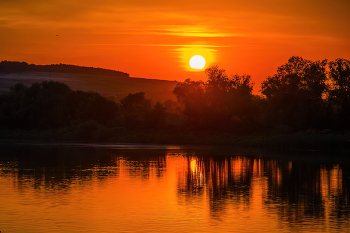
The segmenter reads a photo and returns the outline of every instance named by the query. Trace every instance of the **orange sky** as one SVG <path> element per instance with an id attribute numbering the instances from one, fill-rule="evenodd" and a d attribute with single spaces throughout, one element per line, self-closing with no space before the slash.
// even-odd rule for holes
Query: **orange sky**
<path id="1" fill-rule="evenodd" d="M 0 60 L 21 61 L 38 64 L 64 63 L 113 69 L 126 72 L 135 77 L 165 79 L 182 81 L 187 78 L 205 80 L 204 69 L 199 71 L 189 68 L 188 61 L 192 55 L 200 54 L 206 58 L 208 66 L 216 64 L 227 70 L 228 74 L 250 74 L 255 84 L 255 90 L 260 89 L 260 83 L 269 75 L 274 74 L 278 66 L 286 62 L 294 54 L 310 60 L 345 58 L 350 59 L 350 13 L 350 0 L 251 0 L 239 1 L 233 0 L 203 1 L 173 0 L 162 1 L 148 0 L 105 0 L 97 1 L 75 0 L 12 0 L 10 1 L 0 1 Z"/>

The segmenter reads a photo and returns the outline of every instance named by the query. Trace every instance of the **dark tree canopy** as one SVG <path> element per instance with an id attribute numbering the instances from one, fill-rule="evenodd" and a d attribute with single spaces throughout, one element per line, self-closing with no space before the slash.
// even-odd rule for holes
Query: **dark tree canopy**
<path id="1" fill-rule="evenodd" d="M 10 88 L 10 93 L 1 95 L 0 108 L 0 117 L 2 126 L 27 129 L 44 129 L 61 127 L 69 124 L 73 121 L 84 122 L 82 121 L 94 120 L 102 124 L 107 124 L 112 122 L 116 116 L 118 109 L 118 105 L 114 102 L 106 99 L 97 93 L 92 92 L 72 91 L 66 84 L 50 81 L 44 81 L 40 83 L 35 83 L 28 87 L 19 83 Z"/>
<path id="2" fill-rule="evenodd" d="M 182 108 L 182 113 L 187 117 L 189 122 L 196 128 L 200 127 L 203 123 L 203 119 L 206 109 L 205 109 L 207 104 L 206 97 L 204 93 L 204 83 L 201 81 L 193 81 L 188 79 L 183 82 L 178 83 L 173 91 L 179 103 Z"/>
<path id="3" fill-rule="evenodd" d="M 73 120 L 81 122 L 92 120 L 96 121 L 104 125 L 112 124 L 115 119 L 116 115 L 118 111 L 118 105 L 114 102 L 103 97 L 99 94 L 95 92 L 86 92 L 78 90 L 79 91 L 72 91 L 66 95 L 63 101 L 63 105 L 65 110 L 64 114 L 67 122 L 68 123 Z"/>
<path id="4" fill-rule="evenodd" d="M 129 112 L 133 111 L 136 106 L 144 102 L 150 102 L 145 98 L 145 94 L 144 92 L 140 92 L 134 94 L 130 93 L 124 98 L 120 100 L 121 105 L 122 107 L 125 111 Z"/>
<path id="5" fill-rule="evenodd" d="M 327 60 L 313 62 L 296 56 L 294 56 L 289 59 L 287 63 L 279 67 L 276 74 L 263 81 L 261 91 L 267 98 L 269 106 L 268 114 L 268 118 L 272 123 L 277 122 L 282 125 L 289 125 L 295 128 L 301 129 L 307 127 L 321 127 L 325 120 L 324 116 L 322 96 L 326 93 L 327 89 L 326 80 L 327 79 L 326 70 Z"/>
<path id="6" fill-rule="evenodd" d="M 262 87 L 261 92 L 268 98 L 280 98 L 287 101 L 291 98 L 309 98 L 313 100 L 318 100 L 322 98 L 322 94 L 326 91 L 326 74 L 325 70 L 327 62 L 327 60 L 313 62 L 300 57 L 294 56 L 289 59 L 287 63 L 277 68 L 277 73 L 271 77 L 269 77 L 262 83 Z"/>
<path id="7" fill-rule="evenodd" d="M 123 125 L 128 128 L 135 129 L 139 128 L 140 129 L 159 129 L 164 127 L 166 114 L 165 107 L 158 102 L 152 107 L 152 100 L 145 98 L 145 92 L 140 92 L 138 93 L 130 94 L 124 98 L 120 100 L 122 110 L 122 119 Z"/>
<path id="8" fill-rule="evenodd" d="M 255 106 L 251 104 L 253 96 L 252 93 L 253 84 L 251 83 L 250 76 L 246 75 L 241 76 L 237 75 L 230 77 L 227 76 L 225 70 L 221 69 L 217 66 L 207 68 L 206 73 L 208 78 L 206 82 L 198 81 L 193 81 L 188 79 L 181 83 L 177 84 L 173 92 L 175 94 L 182 109 L 182 114 L 187 118 L 189 125 L 196 129 L 222 130 L 224 129 L 228 130 L 233 126 L 242 126 L 247 117 L 242 115 L 244 111 L 247 116 L 254 111 L 252 110 Z M 239 107 L 244 105 L 245 110 Z M 234 123 L 237 121 L 241 122 L 238 124 Z"/>
<path id="9" fill-rule="evenodd" d="M 329 63 L 329 68 L 330 80 L 333 86 L 329 94 L 329 98 L 331 102 L 335 108 L 336 112 L 336 123 L 337 121 L 336 127 L 340 129 L 350 129 L 350 61 L 345 59 L 338 59 Z"/>

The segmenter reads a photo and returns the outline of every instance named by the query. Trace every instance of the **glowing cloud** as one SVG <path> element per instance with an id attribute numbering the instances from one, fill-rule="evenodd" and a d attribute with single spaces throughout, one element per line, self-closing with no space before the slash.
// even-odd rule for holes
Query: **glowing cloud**
<path id="1" fill-rule="evenodd" d="M 167 26 L 167 28 L 161 28 L 159 33 L 178 36 L 195 37 L 230 37 L 243 36 L 243 34 L 235 33 L 228 33 L 222 32 L 215 30 L 209 29 L 208 27 L 200 26 L 177 25 L 176 25 L 170 25 L 172 26 Z"/>

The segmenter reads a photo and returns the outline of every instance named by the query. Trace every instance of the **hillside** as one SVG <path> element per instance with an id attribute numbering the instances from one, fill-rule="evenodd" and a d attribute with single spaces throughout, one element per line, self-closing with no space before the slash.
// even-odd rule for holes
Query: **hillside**
<path id="1" fill-rule="evenodd" d="M 107 69 L 81 66 L 65 64 L 59 64 L 43 65 L 29 64 L 25 62 L 9 61 L 0 61 L 0 91 L 8 91 L 10 87 L 19 82 L 29 85 L 36 82 L 47 81 L 56 81 L 64 83 L 74 90 L 93 91 L 109 97 L 117 101 L 130 93 L 145 92 L 147 98 L 149 98 L 155 101 L 163 102 L 168 99 L 175 100 L 175 96 L 171 93 L 178 82 L 174 81 L 147 79 L 134 77 L 130 77 L 128 73 Z"/>
<path id="2" fill-rule="evenodd" d="M 141 92 L 142 91 L 146 93 L 146 97 L 156 101 L 163 102 L 168 99 L 175 100 L 175 96 L 171 93 L 177 83 L 176 81 L 172 81 L 149 79 L 121 76 L 102 75 L 84 74 L 71 73 L 53 72 L 22 72 L 18 73 L 0 73 L 0 91 L 8 91 L 10 87 L 19 82 L 29 85 L 35 82 L 47 81 L 51 80 L 65 83 L 74 90 L 94 91 L 106 96 L 112 96 L 117 100 L 131 93 Z"/>
<path id="3" fill-rule="evenodd" d="M 23 72 L 58 72 L 65 73 L 84 74 L 103 75 L 118 76 L 129 77 L 130 74 L 119 71 L 101 68 L 90 67 L 74 65 L 66 64 L 61 64 L 63 63 L 57 64 L 44 65 L 28 64 L 27 62 L 9 61 L 5 60 L 0 62 L 0 73 L 6 73 L 4 74 Z"/>

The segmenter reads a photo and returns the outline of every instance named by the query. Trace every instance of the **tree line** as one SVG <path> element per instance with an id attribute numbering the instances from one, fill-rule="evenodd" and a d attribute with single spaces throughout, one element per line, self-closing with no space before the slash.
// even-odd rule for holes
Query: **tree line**
<path id="1" fill-rule="evenodd" d="M 227 75 L 225 71 L 217 66 L 211 67 L 206 70 L 207 81 L 196 81 L 188 79 L 177 84 L 173 92 L 178 102 L 168 101 L 164 103 L 153 102 L 145 97 L 145 93 L 131 93 L 117 103 L 106 98 L 95 92 L 73 91 L 66 84 L 50 81 L 35 83 L 28 87 L 18 82 L 9 91 L 0 95 L 0 127 L 10 129 L 54 129 L 82 124 L 88 122 L 110 128 L 116 128 L 127 130 L 145 130 L 175 132 L 189 131 L 204 132 L 245 133 L 258 132 L 283 132 L 288 133 L 311 129 L 330 129 L 340 133 L 350 130 L 350 61 L 345 59 L 337 59 L 333 61 L 311 61 L 293 55 L 285 64 L 279 66 L 275 75 L 267 77 L 261 84 L 261 95 L 252 94 L 254 84 L 249 75 Z"/>
<path id="2" fill-rule="evenodd" d="M 276 74 L 268 77 L 261 84 L 261 96 L 252 94 L 253 86 L 250 75 L 227 75 L 224 70 L 216 66 L 206 70 L 207 82 L 187 80 L 177 85 L 173 92 L 176 96 L 181 108 L 181 113 L 192 127 L 199 129 L 217 129 L 230 132 L 239 131 L 243 132 L 264 131 L 293 132 L 310 129 L 320 130 L 328 129 L 340 132 L 350 130 L 350 61 L 342 58 L 332 61 L 315 61 L 307 60 L 297 56 L 293 56 L 284 64 L 278 67 Z"/>
<path id="3" fill-rule="evenodd" d="M 9 92 L 0 94 L 0 127 L 10 129 L 23 129 L 27 130 L 36 129 L 55 129 L 67 126 L 76 125 L 86 122 L 93 121 L 101 125 L 109 127 L 124 127 L 128 129 L 151 129 L 160 127 L 165 118 L 165 108 L 161 103 L 152 104 L 151 100 L 146 98 L 143 92 L 131 94 L 120 100 L 119 104 L 102 96 L 96 92 L 87 92 L 79 90 L 75 91 L 71 90 L 66 84 L 53 81 L 44 81 L 40 83 L 35 83 L 28 87 L 22 83 L 18 83 L 11 87 Z"/>

